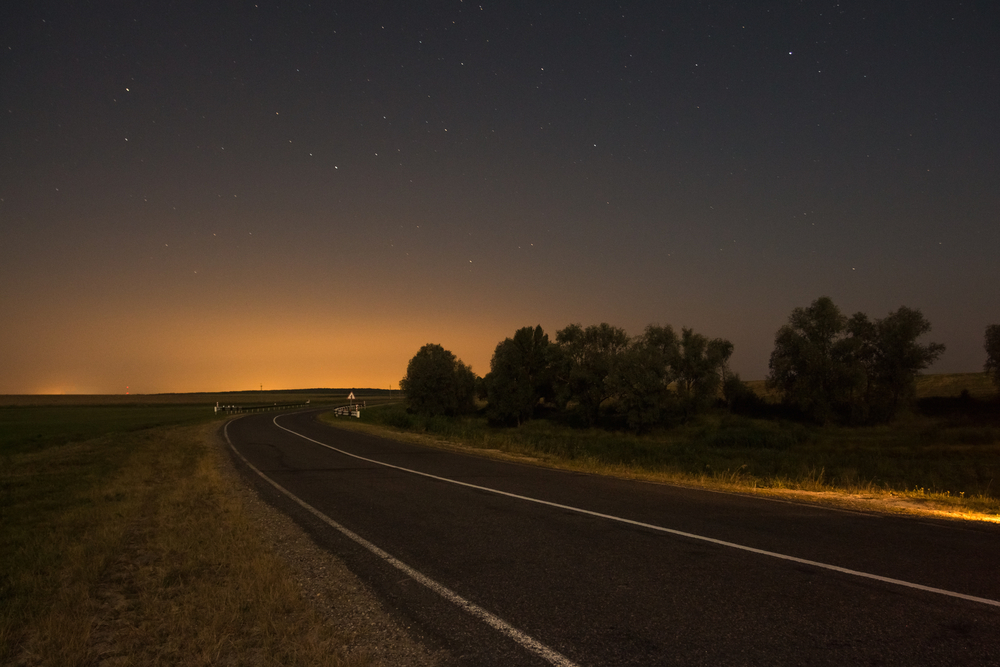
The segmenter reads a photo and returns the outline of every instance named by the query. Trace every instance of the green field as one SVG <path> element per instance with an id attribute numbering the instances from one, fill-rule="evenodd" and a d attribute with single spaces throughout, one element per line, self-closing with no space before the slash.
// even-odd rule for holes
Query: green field
<path id="1" fill-rule="evenodd" d="M 246 392 L 144 395 L 0 395 L 0 456 L 52 446 L 67 442 L 85 440 L 111 431 L 124 433 L 138 429 L 210 420 L 216 417 L 214 410 L 215 404 L 251 407 L 309 403 L 318 405 L 344 401 L 347 394 L 276 392 Z"/>
<path id="2" fill-rule="evenodd" d="M 190 396 L 144 402 L 132 396 L 129 404 L 94 397 L 20 397 L 16 407 L 8 399 L 0 410 L 0 664 L 51 665 L 124 665 L 291 664 L 344 665 L 367 664 L 364 659 L 345 657 L 345 635 L 320 619 L 284 563 L 261 541 L 259 528 L 248 519 L 233 479 L 224 476 L 217 429 L 225 418 L 212 410 L 216 399 Z M 313 402 L 338 399 L 333 396 L 313 397 Z"/>
<path id="3" fill-rule="evenodd" d="M 167 405 L 158 406 L 142 405 L 121 406 L 117 405 L 107 406 L 10 406 L 0 407 L 0 453 L 5 455 L 36 450 L 75 441 L 84 441 L 109 432 L 127 432 L 140 429 L 209 420 L 214 418 L 214 410 L 205 406 Z"/>

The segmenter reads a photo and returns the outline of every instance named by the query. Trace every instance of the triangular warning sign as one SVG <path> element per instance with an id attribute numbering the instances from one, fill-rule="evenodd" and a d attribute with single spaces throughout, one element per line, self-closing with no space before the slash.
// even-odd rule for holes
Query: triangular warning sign
<path id="1" fill-rule="evenodd" d="M 347 400 L 356 400 L 353 392 L 351 392 L 347 398 Z"/>

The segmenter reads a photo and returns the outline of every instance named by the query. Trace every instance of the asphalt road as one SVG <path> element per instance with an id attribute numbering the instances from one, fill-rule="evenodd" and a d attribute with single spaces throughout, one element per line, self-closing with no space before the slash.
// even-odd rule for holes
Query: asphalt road
<path id="1" fill-rule="evenodd" d="M 314 410 L 300 413 L 248 415 L 229 422 L 225 428 L 238 464 L 266 498 L 293 516 L 322 545 L 341 557 L 400 617 L 461 665 L 810 665 L 1000 665 L 1000 526 L 878 516 L 656 484 L 618 480 L 501 462 L 416 446 L 333 428 L 318 421 Z"/>

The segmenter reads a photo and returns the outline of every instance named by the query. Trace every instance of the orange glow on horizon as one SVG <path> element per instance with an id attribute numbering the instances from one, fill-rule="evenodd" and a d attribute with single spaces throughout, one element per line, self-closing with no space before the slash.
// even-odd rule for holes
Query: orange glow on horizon
<path id="1" fill-rule="evenodd" d="M 240 391 L 257 389 L 261 384 L 274 390 L 331 387 L 397 387 L 410 358 L 425 343 L 441 343 L 481 375 L 486 374 L 495 344 L 518 328 L 454 323 L 364 321 L 355 318 L 340 322 L 332 314 L 320 319 L 296 318 L 290 322 L 268 317 L 252 325 L 227 323 L 226 318 L 190 316 L 184 319 L 167 315 L 161 319 L 150 317 L 129 323 L 125 329 L 108 320 L 80 327 L 76 336 L 64 341 L 57 331 L 48 330 L 23 345 L 33 353 L 21 355 L 0 383 L 0 394 L 114 394 L 123 374 L 143 379 L 135 385 L 137 394 Z M 106 337 L 108 330 L 129 331 L 128 335 Z M 124 393 L 131 394 L 131 383 Z"/>

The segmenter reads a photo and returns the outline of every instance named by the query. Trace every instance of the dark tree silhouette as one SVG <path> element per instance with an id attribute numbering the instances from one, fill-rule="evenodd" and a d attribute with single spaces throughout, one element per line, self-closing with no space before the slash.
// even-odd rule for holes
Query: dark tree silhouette
<path id="1" fill-rule="evenodd" d="M 987 359 L 984 365 L 984 371 L 990 375 L 995 385 L 1000 391 L 1000 325 L 995 324 L 987 326 L 985 331 L 984 342 L 984 347 L 987 354 Z"/>
<path id="2" fill-rule="evenodd" d="M 578 324 L 571 325 L 557 332 L 557 342 L 559 350 L 559 359 L 557 365 L 557 377 L 563 396 L 563 400 L 576 400 L 588 424 L 594 424 L 599 416 L 601 404 L 613 395 L 613 390 L 607 381 L 619 357 L 628 347 L 629 337 L 623 329 L 603 323 L 585 328 Z"/>
<path id="3" fill-rule="evenodd" d="M 674 367 L 679 356 L 679 338 L 670 326 L 649 325 L 643 335 L 636 338 L 620 356 L 613 373 L 607 380 L 618 401 L 618 410 L 624 415 L 628 427 L 635 431 L 643 431 L 666 420 L 668 416 L 676 411 L 676 395 L 670 388 L 676 377 Z"/>
<path id="4" fill-rule="evenodd" d="M 915 395 L 915 375 L 934 362 L 944 352 L 944 346 L 936 343 L 918 344 L 917 339 L 931 329 L 930 324 L 918 310 L 903 306 L 882 319 L 872 321 L 862 312 L 847 319 L 828 297 L 820 297 L 808 309 L 795 308 L 788 323 L 778 331 L 770 362 L 771 371 L 767 379 L 768 387 L 780 391 L 785 402 L 796 407 L 817 421 L 824 422 L 836 416 L 852 422 L 887 421 L 893 418 L 901 407 Z"/>
<path id="5" fill-rule="evenodd" d="M 862 395 L 854 397 L 852 412 L 855 420 L 872 421 L 889 421 L 896 415 L 902 405 L 915 397 L 915 375 L 938 359 L 945 349 L 944 345 L 936 343 L 921 345 L 916 342 L 919 337 L 930 331 L 931 326 L 919 310 L 902 306 L 884 318 L 871 323 L 863 313 L 856 313 L 847 326 L 854 344 L 852 349 L 857 365 L 864 369 L 864 389 Z"/>
<path id="6" fill-rule="evenodd" d="M 846 403 L 861 377 L 858 369 L 853 366 L 852 351 L 853 343 L 845 338 L 848 320 L 830 298 L 824 296 L 816 300 L 807 308 L 795 308 L 786 324 L 776 333 L 775 346 L 769 361 L 770 372 L 766 381 L 768 388 L 779 390 L 784 402 L 792 405 L 819 422 L 826 422 L 834 416 L 837 405 Z"/>
<path id="7" fill-rule="evenodd" d="M 542 398 L 552 398 L 550 361 L 551 357 L 549 339 L 540 326 L 518 329 L 512 338 L 508 338 L 498 344 L 491 360 L 491 371 L 485 377 L 483 382 L 488 402 L 487 415 L 492 421 L 519 425 L 533 416 L 536 407 Z"/>
<path id="8" fill-rule="evenodd" d="M 683 328 L 675 368 L 678 396 L 686 417 L 698 412 L 717 397 L 729 359 L 733 351 L 733 343 L 723 339 L 710 339 L 687 328 Z"/>
<path id="9" fill-rule="evenodd" d="M 471 368 L 458 360 L 454 354 L 437 344 L 428 344 L 423 346 L 409 362 L 406 375 L 400 382 L 400 387 L 406 394 L 408 406 L 414 413 L 426 415 L 454 415 L 472 411 L 475 406 L 474 398 L 477 379 Z"/>
<path id="10" fill-rule="evenodd" d="M 685 327 L 679 337 L 670 326 L 649 325 L 642 335 L 633 340 L 628 349 L 620 356 L 613 372 L 607 382 L 617 400 L 618 409 L 625 417 L 629 428 L 639 431 L 666 421 L 670 416 L 679 414 L 685 419 L 703 410 L 717 398 L 733 347 L 730 342 L 722 339 L 710 339 Z"/>

